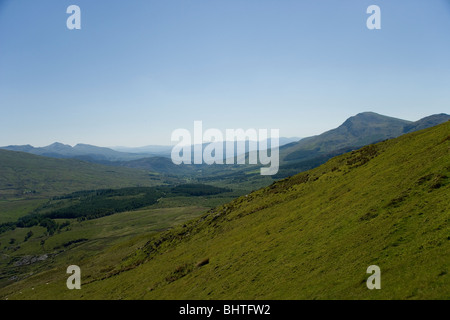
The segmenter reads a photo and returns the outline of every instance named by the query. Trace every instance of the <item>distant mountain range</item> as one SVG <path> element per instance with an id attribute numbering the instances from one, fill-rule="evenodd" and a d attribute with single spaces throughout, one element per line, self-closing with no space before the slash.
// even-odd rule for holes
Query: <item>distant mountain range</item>
<path id="1" fill-rule="evenodd" d="M 149 154 L 149 153 L 153 154 L 157 154 L 161 156 L 170 156 L 173 146 L 157 145 L 148 145 L 150 146 L 136 147 L 124 147 L 120 146 L 114 147 L 109 148 L 117 151 L 131 153 Z M 297 137 L 289 137 L 291 138 L 283 137 L 279 137 L 279 144 L 280 146 L 284 145 L 301 140 L 301 138 Z M 247 150 L 247 152 L 255 151 L 256 149 Z M 270 144 L 270 140 L 268 143 Z"/>
<path id="2" fill-rule="evenodd" d="M 54 158 L 73 158 L 93 162 L 102 163 L 120 161 L 129 161 L 152 157 L 163 157 L 170 158 L 171 153 L 173 146 L 153 145 L 135 148 L 125 147 L 113 147 L 111 148 L 101 147 L 85 144 L 78 144 L 73 147 L 68 145 L 56 142 L 48 146 L 42 147 L 34 147 L 30 145 L 13 145 L 2 147 L 0 149 L 23 152 Z M 280 137 L 279 142 L 280 146 L 296 141 L 300 140 L 300 138 L 290 138 Z M 249 144 L 247 141 L 246 146 L 247 152 L 258 150 L 253 148 L 249 148 Z M 208 144 L 210 143 L 204 143 L 203 148 Z"/>
<path id="3" fill-rule="evenodd" d="M 135 147 L 129 147 L 121 146 L 109 147 L 110 149 L 121 152 L 130 153 L 145 154 L 149 154 L 170 155 L 172 148 L 172 146 L 160 145 L 147 145 L 149 146 Z"/>
<path id="4" fill-rule="evenodd" d="M 76 167 L 81 166 L 84 162 L 91 173 L 96 170 L 100 172 L 110 172 L 115 175 L 116 167 L 124 167 L 132 169 L 138 169 L 152 173 L 151 179 L 160 181 L 184 179 L 206 183 L 217 181 L 227 186 L 236 186 L 252 190 L 256 187 L 268 185 L 273 181 L 317 167 L 333 157 L 357 149 L 362 146 L 399 136 L 403 134 L 434 126 L 450 120 L 450 116 L 446 114 L 433 115 L 414 122 L 389 117 L 370 112 L 364 112 L 351 117 L 338 127 L 316 136 L 302 139 L 296 142 L 292 142 L 280 147 L 280 168 L 277 175 L 264 178 L 259 174 L 258 166 L 252 165 L 175 165 L 169 157 L 142 153 L 122 152 L 111 149 L 82 144 L 73 147 L 59 143 L 55 143 L 49 146 L 41 148 L 36 148 L 30 145 L 4 147 L 4 152 L 0 152 L 0 194 L 9 190 L 15 194 L 20 190 L 40 190 L 51 181 L 57 181 L 65 169 L 69 173 L 73 167 L 71 177 L 85 177 L 86 175 L 77 173 Z M 23 154 L 23 152 L 53 158 L 64 158 L 62 159 L 49 159 Z M 88 161 L 108 166 L 90 167 Z M 58 172 L 50 168 L 62 168 Z M 48 169 L 50 173 L 39 173 Z M 84 161 L 78 161 L 72 162 L 73 158 Z M 29 182 L 27 177 L 34 177 Z M 26 174 L 17 174 L 21 172 L 29 172 Z M 1 188 L 2 180 L 5 185 Z M 23 183 L 22 178 L 28 181 Z M 24 168 L 19 168 L 19 164 Z"/>
<path id="5" fill-rule="evenodd" d="M 339 149 L 351 147 L 358 148 L 365 145 L 380 141 L 397 137 L 403 134 L 434 126 L 444 122 L 450 120 L 450 115 L 444 114 L 433 115 L 414 122 L 390 117 L 371 112 L 364 112 L 349 118 L 343 124 L 336 128 L 323 133 L 317 136 L 309 137 L 283 147 L 282 157 L 285 162 L 302 160 L 314 157 L 321 154 L 325 154 Z"/>
<path id="6" fill-rule="evenodd" d="M 443 113 L 429 116 L 414 122 L 382 115 L 372 112 L 363 112 L 349 118 L 340 126 L 316 136 L 305 138 L 280 138 L 280 170 L 275 179 L 286 177 L 318 166 L 333 157 L 369 144 L 397 137 L 403 134 L 431 127 L 450 120 L 450 115 Z M 118 147 L 110 148 L 100 147 L 84 144 L 78 144 L 73 147 L 60 143 L 54 143 L 48 146 L 36 148 L 30 145 L 0 147 L 0 149 L 25 152 L 38 155 L 55 158 L 70 158 L 109 165 L 143 169 L 167 174 L 184 175 L 199 175 L 199 169 L 207 171 L 202 174 L 216 175 L 219 171 L 229 177 L 231 170 L 234 176 L 237 169 L 241 173 L 254 170 L 254 166 L 235 168 L 228 166 L 221 166 L 217 168 L 205 165 L 200 167 L 184 165 L 179 166 L 172 163 L 170 155 L 173 146 L 148 146 L 136 148 Z M 251 144 L 246 141 L 246 153 L 257 151 L 253 149 L 249 149 Z M 202 148 L 209 144 L 205 143 Z"/>
<path id="7" fill-rule="evenodd" d="M 81 160 L 96 162 L 97 161 L 111 161 L 132 160 L 149 156 L 149 154 L 139 154 L 120 152 L 107 148 L 94 146 L 86 144 L 78 144 L 73 147 L 68 145 L 56 142 L 46 147 L 34 147 L 30 145 L 25 145 L 0 147 L 2 149 L 13 151 L 27 152 L 28 153 L 54 158 L 75 158 Z"/>

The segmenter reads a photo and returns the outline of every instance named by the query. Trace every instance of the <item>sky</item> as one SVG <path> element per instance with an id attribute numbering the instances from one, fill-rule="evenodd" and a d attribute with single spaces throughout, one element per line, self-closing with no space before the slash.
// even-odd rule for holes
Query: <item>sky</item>
<path id="1" fill-rule="evenodd" d="M 122 146 L 169 145 L 174 129 L 183 128 L 193 131 L 194 121 L 202 120 L 204 129 L 278 129 L 283 137 L 305 137 L 318 134 L 338 126 L 349 117 L 361 112 L 369 111 L 413 121 L 435 113 L 450 113 L 450 0 L 156 0 L 69 0 L 0 0 L 0 146 L 28 144 L 43 147 L 56 141 L 72 145 L 84 143 L 102 146 Z M 72 4 L 81 8 L 81 30 L 69 30 L 65 24 L 69 16 L 65 11 Z M 366 22 L 370 15 L 366 11 L 371 4 L 381 8 L 381 30 L 368 30 Z"/>

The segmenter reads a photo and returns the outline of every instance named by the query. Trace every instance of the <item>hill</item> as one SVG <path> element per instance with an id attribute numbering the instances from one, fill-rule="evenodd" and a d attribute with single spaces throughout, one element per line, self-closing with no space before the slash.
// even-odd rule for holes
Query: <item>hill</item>
<path id="1" fill-rule="evenodd" d="M 73 158 L 86 161 L 102 164 L 116 165 L 121 166 L 124 162 L 148 158 L 158 158 L 159 163 L 161 158 L 170 159 L 173 146 L 146 146 L 137 148 L 117 147 L 110 148 L 104 147 L 100 147 L 87 144 L 79 144 L 72 146 L 56 142 L 52 144 L 44 147 L 34 147 L 30 145 L 12 145 L 1 147 L 0 148 L 4 150 L 24 152 L 54 158 Z M 280 137 L 279 144 L 282 145 L 300 140 L 300 138 L 290 138 Z M 250 149 L 247 141 L 246 146 L 246 150 L 254 150 Z M 203 148 L 210 143 L 202 145 Z M 130 167 L 134 166 L 132 163 Z"/>
<path id="2" fill-rule="evenodd" d="M 405 132 L 403 133 L 408 133 L 428 128 L 436 125 L 450 120 L 450 115 L 442 113 L 441 114 L 437 114 L 426 117 L 405 126 L 403 131 Z"/>
<path id="3" fill-rule="evenodd" d="M 311 169 L 326 162 L 330 158 L 362 147 L 366 145 L 397 137 L 403 134 L 408 133 L 427 128 L 440 124 L 449 120 L 450 116 L 446 114 L 439 114 L 429 116 L 414 122 L 381 115 L 373 112 L 363 112 L 347 119 L 343 124 L 336 128 L 325 132 L 317 136 L 308 137 L 297 142 L 286 145 L 280 148 L 280 170 L 276 177 L 281 178 L 303 171 Z"/>
<path id="4" fill-rule="evenodd" d="M 335 157 L 320 167 L 274 183 L 270 186 L 239 198 L 227 204 L 211 210 L 200 218 L 153 237 L 119 264 L 94 267 L 85 260 L 80 267 L 84 270 L 81 290 L 68 291 L 65 287 L 66 274 L 64 268 L 56 268 L 18 282 L 0 290 L 0 296 L 12 298 L 57 299 L 321 299 L 449 299 L 450 240 L 449 225 L 450 210 L 448 203 L 450 168 L 450 121 L 432 128 L 408 134 Z M 368 290 L 366 268 L 374 264 L 381 268 L 382 290 Z"/>
<path id="5" fill-rule="evenodd" d="M 122 146 L 115 147 L 111 147 L 111 149 L 122 152 L 133 153 L 141 153 L 154 154 L 157 156 L 170 157 L 173 146 L 155 145 L 148 145 L 150 146 L 136 147 L 120 147 Z M 299 141 L 302 138 L 296 137 L 279 137 L 279 145 L 281 146 L 290 143 Z M 266 142 L 270 144 L 270 141 Z"/>
<path id="6" fill-rule="evenodd" d="M 0 149 L 15 151 L 25 152 L 38 155 L 55 158 L 75 158 L 83 160 L 95 162 L 96 161 L 115 161 L 132 160 L 150 156 L 151 154 L 142 153 L 144 154 L 122 152 L 116 151 L 109 148 L 101 147 L 85 144 L 78 144 L 73 147 L 69 145 L 56 142 L 46 147 L 34 147 L 30 145 L 21 145 L 17 146 L 13 145 L 2 147 Z"/>
<path id="7" fill-rule="evenodd" d="M 380 141 L 398 136 L 403 133 L 403 128 L 411 122 L 381 115 L 371 112 L 365 112 L 349 118 L 339 127 L 323 133 L 324 134 L 303 139 L 296 143 L 290 145 L 283 149 L 282 155 L 284 155 L 283 160 L 288 162 L 309 159 L 320 154 L 325 154 L 335 150 L 347 147 L 360 147 L 375 142 Z"/>
<path id="8" fill-rule="evenodd" d="M 109 165 L 114 166 L 118 166 L 130 168 L 134 168 L 143 169 L 156 172 L 169 174 L 176 175 L 183 175 L 185 174 L 190 175 L 194 174 L 196 170 L 194 165 L 178 165 L 174 164 L 170 158 L 164 157 L 147 157 L 145 158 L 128 161 L 114 162 L 110 162 Z"/>
<path id="9" fill-rule="evenodd" d="M 0 150 L 0 199 L 8 199 L 12 197 L 35 196 L 40 196 L 44 197 L 67 193 L 79 190 L 135 186 L 149 186 L 163 183 L 156 176 L 149 176 L 148 171 L 100 165 L 73 159 L 60 159 L 44 157 L 16 151 Z"/>

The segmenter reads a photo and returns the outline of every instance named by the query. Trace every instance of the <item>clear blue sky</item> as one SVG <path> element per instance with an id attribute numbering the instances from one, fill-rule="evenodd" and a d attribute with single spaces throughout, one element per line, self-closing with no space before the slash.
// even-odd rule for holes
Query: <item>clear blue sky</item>
<path id="1" fill-rule="evenodd" d="M 310 136 L 336 127 L 348 117 L 363 111 L 372 111 L 413 121 L 432 113 L 450 112 L 450 0 L 160 0 L 156 1 L 142 0 L 113 1 L 109 0 L 0 0 L 0 145 L 27 144 L 42 146 L 58 141 L 69 144 L 86 143 L 103 146 L 169 144 L 172 131 L 178 128 L 193 129 L 193 120 L 202 120 L 205 128 L 280 129 L 280 136 Z M 81 7 L 81 30 L 67 30 L 66 25 L 66 9 L 71 3 Z M 373 4 L 381 6 L 382 30 L 367 30 L 367 7 Z"/>

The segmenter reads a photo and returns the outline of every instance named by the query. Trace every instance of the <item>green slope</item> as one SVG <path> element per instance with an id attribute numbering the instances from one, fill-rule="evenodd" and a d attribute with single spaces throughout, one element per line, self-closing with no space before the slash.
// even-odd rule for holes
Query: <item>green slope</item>
<path id="1" fill-rule="evenodd" d="M 62 275 L 54 270 L 64 270 L 74 261 L 83 266 L 83 281 L 88 281 L 90 275 L 94 277 L 102 276 L 105 270 L 110 270 L 139 247 L 145 244 L 152 235 L 199 216 L 205 212 L 208 208 L 187 205 L 183 207 L 169 208 L 146 208 L 130 212 L 124 212 L 92 220 L 81 221 L 64 219 L 57 222 L 62 223 L 70 223 L 50 236 L 43 226 L 34 226 L 30 228 L 20 228 L 0 234 L 0 288 L 14 283 L 19 279 L 25 279 L 34 274 L 48 283 L 54 285 L 53 277 Z M 18 292 L 31 290 L 27 281 L 17 283 L 26 285 L 20 288 Z M 10 239 L 16 239 L 12 245 Z M 41 257 L 41 262 L 35 259 Z M 28 239 L 24 240 L 30 232 Z"/>
<path id="2" fill-rule="evenodd" d="M 114 187 L 137 186 L 148 186 L 158 184 L 150 179 L 148 173 L 142 170 L 136 170 L 99 165 L 72 159 L 59 159 L 43 157 L 21 152 L 17 152 L 5 150 L 0 150 L 0 198 L 19 197 L 26 195 L 40 195 L 44 196 L 67 193 L 80 190 Z"/>
<path id="3" fill-rule="evenodd" d="M 317 136 L 310 137 L 303 139 L 298 142 L 289 144 L 280 148 L 280 158 L 281 162 L 280 169 L 275 178 L 280 179 L 304 171 L 317 167 L 333 157 L 362 147 L 366 145 L 397 137 L 403 134 L 425 129 L 445 122 L 449 120 L 450 116 L 446 114 L 437 114 L 426 117 L 415 122 L 390 117 L 371 112 L 363 112 L 347 119 L 342 125 Z"/>
<path id="4" fill-rule="evenodd" d="M 320 135 L 303 139 L 296 143 L 291 144 L 282 149 L 280 158 L 287 162 L 310 159 L 319 155 L 344 148 L 351 147 L 361 147 L 368 144 L 399 136 L 402 134 L 405 126 L 411 124 L 411 122 L 404 120 L 390 117 L 371 112 L 363 112 L 347 119 L 344 123 L 337 128 L 327 131 Z"/>
<path id="5" fill-rule="evenodd" d="M 160 185 L 178 179 L 151 174 L 147 171 L 143 170 L 106 166 L 73 159 L 57 159 L 34 155 L 23 152 L 0 150 L 0 223 L 12 221 L 30 212 L 51 197 L 81 190 L 94 189 Z"/>
<path id="6" fill-rule="evenodd" d="M 65 287 L 66 274 L 63 269 L 50 270 L 0 290 L 0 296 L 12 298 L 103 299 L 334 299 L 450 299 L 450 231 L 449 227 L 450 121 L 438 126 L 409 134 L 336 157 L 319 167 L 273 184 L 211 211 L 200 218 L 155 237 L 113 269 L 91 277 L 83 284 L 81 290 L 71 291 Z M 366 286 L 366 268 L 372 264 L 381 267 L 382 290 L 368 290 Z M 93 269 L 80 263 L 81 268 Z"/>

